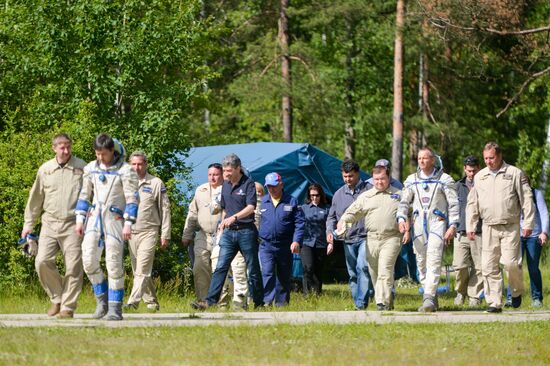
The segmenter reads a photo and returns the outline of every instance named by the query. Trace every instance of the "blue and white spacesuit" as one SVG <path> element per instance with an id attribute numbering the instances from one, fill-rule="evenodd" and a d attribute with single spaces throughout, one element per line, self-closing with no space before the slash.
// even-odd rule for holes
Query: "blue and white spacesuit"
<path id="1" fill-rule="evenodd" d="M 454 180 L 440 168 L 436 166 L 431 175 L 427 176 L 420 169 L 415 173 L 408 176 L 404 183 L 401 200 L 398 208 L 397 217 L 398 221 L 406 220 L 412 207 L 413 233 L 412 231 L 413 245 L 417 260 L 418 269 L 420 273 L 420 281 L 424 289 L 423 307 L 418 310 L 423 311 L 435 311 L 437 307 L 437 290 L 440 278 L 444 245 L 444 237 L 449 225 L 457 225 L 459 221 L 459 207 Z"/>
<path id="2" fill-rule="evenodd" d="M 106 320 L 122 320 L 121 309 L 124 293 L 123 240 L 123 225 L 130 225 L 135 222 L 138 209 L 138 176 L 125 161 L 125 156 L 124 146 L 115 140 L 115 148 L 112 164 L 108 167 L 98 161 L 89 162 L 84 169 L 83 184 L 76 207 L 77 222 L 85 222 L 82 246 L 82 255 L 84 270 L 92 284 L 97 303 L 97 307 L 93 318 L 101 318 L 107 314 Z M 100 260 L 104 249 L 108 279 L 108 283 L 100 266 Z"/>

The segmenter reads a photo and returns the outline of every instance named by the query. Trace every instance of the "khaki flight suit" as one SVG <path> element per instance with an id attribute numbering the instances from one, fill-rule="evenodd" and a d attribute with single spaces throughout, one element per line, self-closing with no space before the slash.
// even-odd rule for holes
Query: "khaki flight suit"
<path id="1" fill-rule="evenodd" d="M 384 191 L 378 191 L 375 187 L 363 193 L 346 209 L 339 222 L 349 228 L 354 223 L 363 217 L 367 234 L 367 242 L 366 251 L 369 270 L 374 287 L 376 304 L 383 304 L 389 308 L 393 308 L 392 290 L 394 282 L 394 267 L 401 248 L 402 235 L 399 231 L 396 216 L 399 203 L 401 199 L 401 191 L 394 187 L 390 186 Z"/>
<path id="2" fill-rule="evenodd" d="M 194 283 L 196 295 L 199 300 L 203 300 L 206 298 L 210 284 L 212 273 L 211 257 L 215 239 L 217 227 L 221 217 L 221 213 L 213 214 L 211 207 L 215 198 L 221 194 L 221 185 L 213 189 L 208 182 L 199 186 L 196 190 L 195 195 L 190 205 L 183 232 L 182 240 L 194 240 L 194 254 L 195 258 L 193 268 Z"/>
<path id="3" fill-rule="evenodd" d="M 61 304 L 61 311 L 67 310 L 74 311 L 77 305 L 77 299 L 81 291 L 83 276 L 81 239 L 75 232 L 76 217 L 74 212 L 79 193 L 82 185 L 83 169 L 87 163 L 73 155 L 62 168 L 57 162 L 55 158 L 43 164 L 39 169 L 35 180 L 30 192 L 24 216 L 25 228 L 32 229 L 40 216 L 42 224 L 39 239 L 38 252 L 35 261 L 36 270 L 42 286 L 48 295 L 52 303 Z M 56 265 L 56 256 L 60 249 L 63 254 L 66 268 L 64 277 L 60 275 Z"/>
<path id="4" fill-rule="evenodd" d="M 132 227 L 132 236 L 129 242 L 130 255 L 134 277 L 133 287 L 128 302 L 130 304 L 137 304 L 143 299 L 146 304 L 158 304 L 154 283 L 151 277 L 155 255 L 156 246 L 160 229 L 160 235 L 161 239 L 170 240 L 171 223 L 171 217 L 170 204 L 166 188 L 162 180 L 146 172 L 145 178 L 139 181 L 139 193 L 140 201 L 136 223 Z"/>
<path id="5" fill-rule="evenodd" d="M 488 307 L 502 308 L 502 274 L 499 267 L 499 263 L 503 264 L 509 280 L 513 297 L 522 296 L 524 288 L 523 284 L 522 259 L 520 240 L 520 216 L 523 209 L 524 221 L 524 228 L 532 229 L 534 225 L 534 217 L 535 213 L 533 197 L 527 179 L 521 170 L 504 162 L 501 168 L 495 175 L 486 167 L 474 176 L 474 188 L 469 192 L 466 213 L 467 232 L 475 232 L 476 226 L 479 219 L 483 220 L 482 233 L 482 254 L 481 263 Z"/>

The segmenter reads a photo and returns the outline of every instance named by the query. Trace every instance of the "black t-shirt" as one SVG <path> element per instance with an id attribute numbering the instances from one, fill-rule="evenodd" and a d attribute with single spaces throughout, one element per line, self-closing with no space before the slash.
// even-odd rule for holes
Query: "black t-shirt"
<path id="1" fill-rule="evenodd" d="M 256 207 L 257 200 L 256 193 L 255 184 L 253 180 L 243 174 L 241 178 L 237 184 L 233 187 L 230 181 L 224 181 L 221 194 L 221 207 L 225 210 L 226 218 L 236 214 L 250 204 Z M 254 223 L 254 211 L 248 217 L 239 217 L 235 224 L 241 224 Z"/>

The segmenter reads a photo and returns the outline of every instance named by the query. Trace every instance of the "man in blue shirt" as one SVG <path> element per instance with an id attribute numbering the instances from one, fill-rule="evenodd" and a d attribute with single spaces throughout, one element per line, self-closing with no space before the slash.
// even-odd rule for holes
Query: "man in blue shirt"
<path id="1" fill-rule="evenodd" d="M 191 305 L 194 309 L 203 310 L 218 303 L 231 262 L 239 251 L 243 254 L 248 268 L 248 282 L 249 290 L 256 307 L 263 305 L 263 289 L 258 257 L 258 233 L 254 221 L 254 213 L 256 205 L 256 191 L 254 181 L 242 173 L 240 158 L 234 154 L 230 154 L 223 159 L 222 163 L 224 179 L 221 195 L 221 206 L 223 210 L 221 221 L 218 229 L 223 231 L 220 242 L 220 250 L 218 262 L 211 281 L 206 301 L 194 301 Z"/>
<path id="2" fill-rule="evenodd" d="M 366 255 L 366 233 L 363 220 L 359 220 L 349 228 L 344 239 L 344 250 L 349 278 L 349 283 L 356 309 L 360 310 L 366 308 L 368 304 L 369 288 L 372 287 L 368 267 Z M 342 175 L 345 185 L 336 191 L 333 198 L 326 225 L 327 243 L 333 244 L 335 239 L 332 233 L 336 229 L 337 223 L 345 211 L 357 198 L 362 193 L 367 189 L 367 184 L 360 179 L 359 170 L 359 166 L 353 159 L 345 159 L 341 167 Z"/>
<path id="3" fill-rule="evenodd" d="M 300 245 L 302 241 L 304 226 L 304 216 L 296 199 L 283 191 L 283 184 L 281 176 L 277 173 L 269 173 L 264 180 L 269 193 L 262 200 L 260 214 L 260 225 L 259 234 L 261 241 L 259 252 L 261 262 L 264 291 L 264 296 L 263 300 L 265 304 L 275 304 L 275 306 L 283 306 L 289 303 L 290 297 L 292 262 L 292 253 L 299 253 Z"/>

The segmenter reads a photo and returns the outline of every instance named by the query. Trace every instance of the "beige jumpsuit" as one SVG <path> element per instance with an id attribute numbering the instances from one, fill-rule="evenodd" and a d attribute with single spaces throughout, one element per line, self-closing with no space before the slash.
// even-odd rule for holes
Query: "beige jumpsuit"
<path id="1" fill-rule="evenodd" d="M 74 312 L 77 305 L 77 299 L 81 291 L 83 274 L 82 261 L 81 239 L 75 232 L 76 218 L 74 212 L 79 193 L 82 185 L 83 169 L 87 163 L 73 155 L 63 167 L 58 164 L 55 158 L 43 164 L 39 169 L 34 183 L 30 191 L 24 215 L 25 227 L 31 230 L 42 213 L 38 252 L 35 261 L 36 270 L 42 286 L 48 295 L 52 303 L 61 304 L 61 311 L 69 310 Z M 60 249 L 63 254 L 65 263 L 65 276 L 61 276 L 56 265 L 56 256 Z"/>
<path id="2" fill-rule="evenodd" d="M 158 240 L 159 230 L 161 239 L 170 240 L 171 222 L 171 217 L 170 204 L 166 188 L 162 180 L 146 172 L 144 179 L 139 180 L 139 194 L 140 200 L 137 219 L 136 223 L 132 227 L 132 236 L 129 242 L 129 248 L 131 261 L 134 277 L 133 287 L 127 303 L 133 304 L 137 304 L 143 299 L 146 304 L 158 304 L 154 283 L 151 277 L 155 255 L 156 244 Z"/>
<path id="3" fill-rule="evenodd" d="M 396 219 L 397 210 L 401 197 L 401 191 L 394 187 L 390 186 L 384 191 L 378 191 L 375 187 L 361 194 L 346 210 L 340 219 L 340 223 L 345 224 L 347 228 L 360 219 L 364 217 L 365 227 L 367 231 L 367 242 L 366 251 L 369 270 L 374 287 L 376 304 L 383 304 L 389 308 L 393 308 L 392 291 L 394 280 L 394 267 L 401 248 L 401 241 L 402 237 Z"/>
<path id="4" fill-rule="evenodd" d="M 494 173 L 488 168 L 483 169 L 474 176 L 474 188 L 469 192 L 466 213 L 467 232 L 475 232 L 476 226 L 479 219 L 483 220 L 482 231 L 482 249 L 481 264 L 487 303 L 489 307 L 502 308 L 502 274 L 498 264 L 502 263 L 507 274 L 513 297 L 522 296 L 524 288 L 523 284 L 522 259 L 520 240 L 520 216 L 523 209 L 524 221 L 524 228 L 533 229 L 535 212 L 533 197 L 527 179 L 521 170 L 504 162 L 502 166 L 498 172 Z"/>

